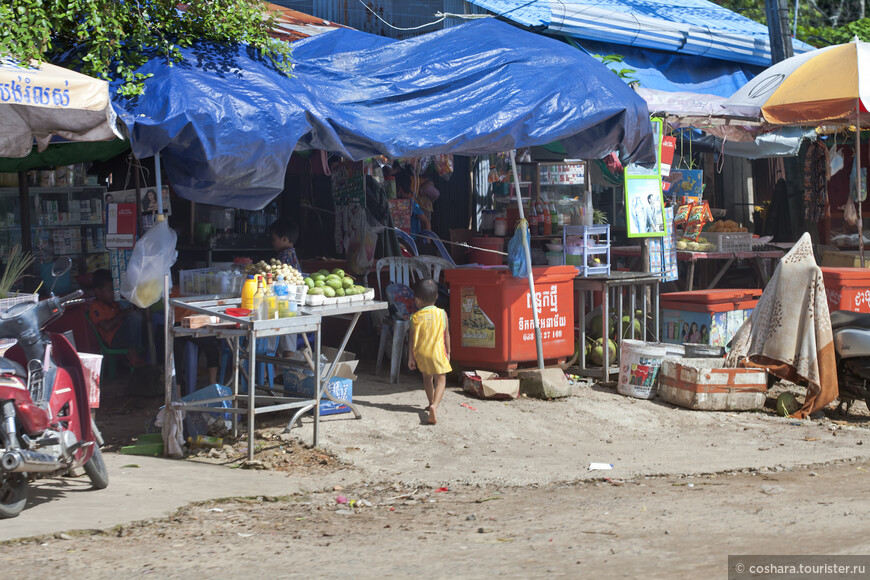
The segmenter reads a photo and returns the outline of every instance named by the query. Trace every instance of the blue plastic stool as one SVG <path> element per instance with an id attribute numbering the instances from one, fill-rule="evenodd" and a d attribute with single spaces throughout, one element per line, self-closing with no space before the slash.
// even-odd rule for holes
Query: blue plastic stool
<path id="1" fill-rule="evenodd" d="M 198 366 L 199 352 L 198 345 L 192 340 L 187 340 L 184 348 L 185 368 L 185 388 L 187 396 L 193 394 L 196 390 L 196 385 Z"/>
<path id="2" fill-rule="evenodd" d="M 233 353 L 224 341 L 222 345 L 220 365 L 219 383 L 226 385 L 226 373 Z M 258 376 L 262 378 L 268 372 L 269 389 L 274 389 L 274 385 L 275 369 L 272 363 L 259 362 L 258 365 Z M 269 349 L 268 339 L 262 339 L 257 341 L 257 355 L 263 355 L 276 356 L 280 343 L 280 337 L 275 341 L 275 348 Z M 240 393 L 248 393 L 247 381 L 244 376 L 240 373 Z M 247 361 L 241 359 L 240 364 L 240 368 L 247 369 Z M 243 346 L 246 341 L 241 341 Z"/>

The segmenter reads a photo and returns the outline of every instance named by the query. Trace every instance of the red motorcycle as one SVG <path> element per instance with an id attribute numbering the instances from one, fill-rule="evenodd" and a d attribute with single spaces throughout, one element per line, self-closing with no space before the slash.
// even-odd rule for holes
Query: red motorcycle
<path id="1" fill-rule="evenodd" d="M 0 361 L 0 446 L 0 519 L 18 516 L 26 504 L 29 481 L 34 478 L 58 476 L 82 466 L 95 489 L 102 489 L 108 486 L 108 473 L 99 447 L 103 440 L 91 418 L 83 367 L 76 351 L 63 335 L 42 332 L 50 322 L 63 314 L 65 304 L 82 296 L 80 290 L 63 297 L 52 297 L 37 303 L 16 304 L 0 315 L 0 338 L 15 338 L 17 342 Z M 71 267 L 67 258 L 56 261 L 52 270 L 55 281 Z"/>

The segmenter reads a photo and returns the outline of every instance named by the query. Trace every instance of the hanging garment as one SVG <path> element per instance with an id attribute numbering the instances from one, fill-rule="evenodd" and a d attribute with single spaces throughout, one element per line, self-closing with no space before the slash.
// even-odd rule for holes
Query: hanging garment
<path id="1" fill-rule="evenodd" d="M 815 262 L 810 234 L 805 232 L 798 242 L 781 260 L 755 308 L 732 339 L 731 349 L 726 359 L 726 367 L 764 368 L 781 379 L 807 385 L 804 406 L 792 416 L 801 419 L 822 408 L 838 397 L 837 367 L 830 318 L 822 272 Z"/>
<path id="2" fill-rule="evenodd" d="M 827 187 L 830 176 L 830 170 L 827 147 L 823 143 L 816 141 L 809 146 L 805 162 L 804 187 L 804 200 L 805 220 L 813 222 L 817 222 L 829 216 L 829 208 Z"/>

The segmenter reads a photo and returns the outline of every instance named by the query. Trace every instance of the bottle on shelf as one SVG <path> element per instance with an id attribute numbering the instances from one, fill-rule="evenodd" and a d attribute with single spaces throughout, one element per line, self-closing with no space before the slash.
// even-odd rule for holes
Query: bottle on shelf
<path id="1" fill-rule="evenodd" d="M 290 317 L 289 290 L 283 276 L 279 275 L 274 286 L 274 291 L 277 297 L 277 302 L 278 318 L 285 318 Z"/>
<path id="2" fill-rule="evenodd" d="M 277 295 L 274 290 L 272 276 L 271 272 L 267 276 L 267 280 L 265 288 L 264 299 L 267 306 L 267 319 L 274 319 L 278 317 Z"/>
<path id="3" fill-rule="evenodd" d="M 530 202 L 529 207 L 528 223 L 529 231 L 530 235 L 537 235 L 538 222 L 537 215 L 534 204 Z"/>
<path id="4" fill-rule="evenodd" d="M 553 234 L 557 234 L 560 230 L 560 219 L 561 215 L 558 210 L 554 200 L 550 202 L 551 222 L 551 229 Z"/>
<path id="5" fill-rule="evenodd" d="M 552 218 L 547 202 L 545 201 L 542 206 L 540 201 L 539 205 L 540 209 L 539 212 L 543 217 L 541 231 L 542 235 L 552 235 Z"/>
<path id="6" fill-rule="evenodd" d="M 257 288 L 257 283 L 253 275 L 248 275 L 241 288 L 241 308 L 253 311 L 254 309 L 253 301 Z"/>
<path id="7" fill-rule="evenodd" d="M 257 319 L 265 319 L 268 312 L 265 303 L 265 290 L 262 276 L 257 276 L 257 288 L 252 301 L 252 311 L 257 314 Z"/>

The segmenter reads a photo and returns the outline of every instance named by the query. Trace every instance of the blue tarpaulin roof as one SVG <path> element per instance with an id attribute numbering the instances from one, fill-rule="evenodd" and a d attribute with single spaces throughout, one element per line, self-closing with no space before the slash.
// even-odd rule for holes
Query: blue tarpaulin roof
<path id="1" fill-rule="evenodd" d="M 525 0 L 467 0 L 470 2 L 522 25 L 535 28 L 546 33 L 634 47 L 650 48 L 681 54 L 705 56 L 739 63 L 766 66 L 771 64 L 769 35 L 767 27 L 708 0 L 543 0 L 532 2 Z M 793 40 L 795 54 L 813 49 L 800 41 Z"/>
<path id="2" fill-rule="evenodd" d="M 620 55 L 624 59 L 620 62 L 605 63 L 611 70 L 629 69 L 633 71 L 629 76 L 638 81 L 640 86 L 644 88 L 673 92 L 688 92 L 710 94 L 728 98 L 757 74 L 762 71 L 763 67 L 726 61 L 702 56 L 691 55 L 584 40 L 574 40 L 574 44 L 591 54 L 608 55 Z"/>
<path id="3" fill-rule="evenodd" d="M 322 149 L 356 160 L 380 154 L 393 158 L 445 153 L 478 154 L 561 141 L 571 157 L 600 158 L 614 150 L 639 163 L 654 160 L 646 103 L 619 78 L 593 58 L 557 40 L 523 31 L 494 19 L 484 19 L 400 42 L 352 30 L 336 30 L 294 43 L 294 77 L 287 78 L 262 61 L 253 50 L 201 44 L 183 51 L 185 61 L 170 67 L 158 58 L 147 62 L 138 72 L 155 75 L 145 81 L 146 94 L 131 100 L 116 97 L 115 105 L 128 129 L 133 151 L 141 159 L 162 151 L 168 178 L 178 194 L 191 200 L 250 209 L 261 208 L 284 188 L 284 171 L 294 148 Z"/>

